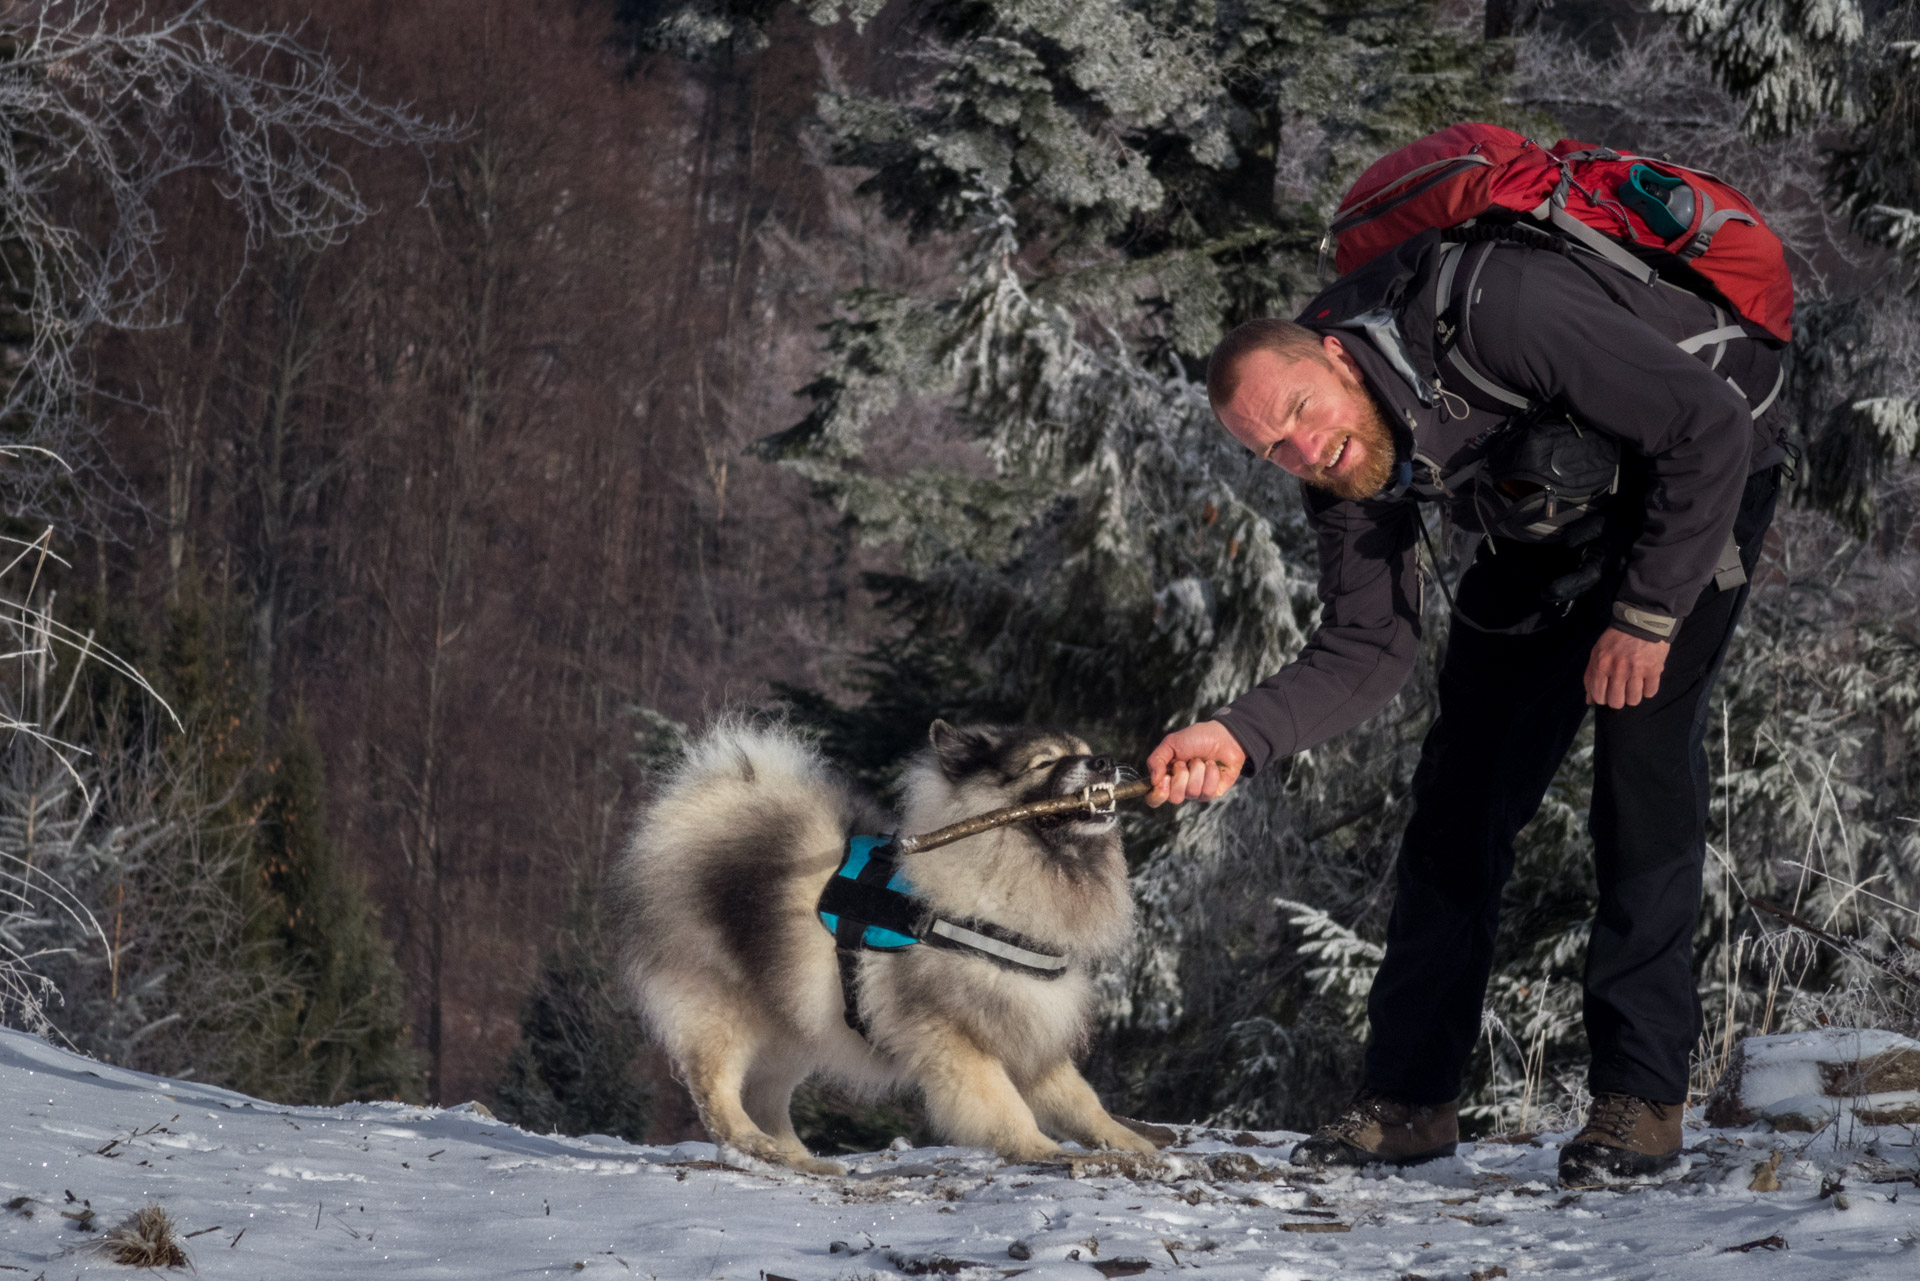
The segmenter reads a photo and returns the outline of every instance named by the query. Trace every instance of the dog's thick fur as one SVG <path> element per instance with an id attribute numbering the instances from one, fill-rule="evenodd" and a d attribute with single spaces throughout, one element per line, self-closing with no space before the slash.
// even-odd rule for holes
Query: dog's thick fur
<path id="1" fill-rule="evenodd" d="M 834 940 L 816 916 L 816 904 L 853 834 L 925 832 L 985 811 L 1113 781 L 1113 766 L 1076 738 L 1055 732 L 987 727 L 960 730 L 935 721 L 929 749 L 911 762 L 904 778 L 905 813 L 893 822 L 852 789 L 805 740 L 782 728 L 722 723 L 699 740 L 641 817 L 615 875 L 625 977 L 642 1013 L 690 1091 L 712 1139 L 751 1156 L 821 1174 L 840 1170 L 808 1154 L 789 1120 L 790 1093 L 811 1073 L 822 1072 L 864 1093 L 908 1083 L 920 1088 L 932 1126 L 951 1142 L 991 1149 L 1010 1161 L 1043 1159 L 1062 1152 L 1050 1134 L 1097 1146 L 1152 1152 L 1154 1145 L 1112 1119 L 1071 1061 L 1087 1035 L 1092 993 L 1089 968 L 1124 947 L 1132 924 L 1126 872 L 1114 819 L 1044 820 L 1000 829 L 906 859 L 916 891 L 944 917 L 986 919 L 1068 955 L 1069 971 L 1052 980 L 1022 975 L 974 955 L 922 946 L 859 954 L 858 1001 L 871 1027 L 871 1045 L 846 1025 Z"/>

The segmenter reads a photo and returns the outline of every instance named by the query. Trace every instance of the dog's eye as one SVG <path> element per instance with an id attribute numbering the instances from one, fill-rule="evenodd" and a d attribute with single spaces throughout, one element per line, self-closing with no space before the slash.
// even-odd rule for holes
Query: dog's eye
<path id="1" fill-rule="evenodd" d="M 1056 763 L 1063 758 L 1061 754 L 1056 752 L 1037 755 L 1030 761 L 1027 767 L 1027 772 L 1033 772 Z"/>

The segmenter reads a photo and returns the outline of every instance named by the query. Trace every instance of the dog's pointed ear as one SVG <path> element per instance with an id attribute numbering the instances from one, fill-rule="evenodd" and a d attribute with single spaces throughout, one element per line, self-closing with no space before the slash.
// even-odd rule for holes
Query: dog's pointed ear
<path id="1" fill-rule="evenodd" d="M 949 780 L 957 781 L 981 762 L 989 746 L 985 738 L 975 731 L 957 728 L 942 719 L 935 719 L 929 727 L 929 741 L 943 772 Z"/>

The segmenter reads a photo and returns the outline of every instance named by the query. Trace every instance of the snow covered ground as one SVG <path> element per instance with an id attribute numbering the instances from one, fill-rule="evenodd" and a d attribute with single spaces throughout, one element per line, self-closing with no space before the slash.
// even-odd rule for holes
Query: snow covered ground
<path id="1" fill-rule="evenodd" d="M 941 1147 L 855 1157 L 844 1179 L 722 1166 L 707 1143 L 649 1149 L 606 1138 L 537 1137 L 500 1123 L 473 1106 L 434 1110 L 395 1104 L 291 1109 L 193 1083 L 171 1082 L 94 1063 L 19 1033 L 0 1033 L 0 1277 L 53 1281 L 127 1271 L 97 1253 L 99 1232 L 142 1204 L 159 1203 L 176 1217 L 200 1278 L 513 1277 L 570 1276 L 890 1281 L 898 1275 L 1041 1280 L 1196 1272 L 1219 1278 L 1488 1278 L 1538 1272 L 1569 1278 L 1912 1278 L 1920 1275 L 1920 1194 L 1911 1126 L 1804 1134 L 1693 1130 L 1684 1169 L 1655 1188 L 1567 1193 L 1554 1185 L 1554 1146 L 1478 1145 L 1409 1174 L 1311 1179 L 1284 1164 L 1293 1136 L 1190 1130 L 1159 1168 L 1129 1178 L 1098 1156 L 1055 1167 L 1006 1167 L 976 1152 Z M 1751 1192 L 1755 1166 L 1778 1150 L 1780 1191 Z"/>

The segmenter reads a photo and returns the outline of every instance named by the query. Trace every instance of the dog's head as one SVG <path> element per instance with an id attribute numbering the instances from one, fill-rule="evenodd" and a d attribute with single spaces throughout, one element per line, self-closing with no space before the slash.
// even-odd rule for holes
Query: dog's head
<path id="1" fill-rule="evenodd" d="M 956 822 L 990 810 L 1080 793 L 1090 785 L 1117 783 L 1120 771 L 1111 757 L 1097 754 L 1078 736 L 1045 727 L 988 725 L 957 727 L 936 719 L 929 729 L 929 749 L 912 787 L 917 801 L 947 813 L 941 823 Z M 1068 846 L 1113 835 L 1117 824 L 1115 816 L 1070 812 L 1031 820 L 1025 825 L 1051 848 L 1061 852 Z"/>
<path id="2" fill-rule="evenodd" d="M 908 870 L 920 892 L 947 910 L 982 917 L 1095 958 L 1117 952 L 1129 936 L 1131 912 L 1117 817 L 1078 810 L 1008 825 L 910 858 Z M 1066 732 L 1038 727 L 987 725 L 956 727 L 937 719 L 929 729 L 929 747 L 915 758 L 903 777 L 905 831 L 923 833 L 1001 808 L 1080 793 L 1085 787 L 1119 782 L 1119 771 L 1111 757 L 1095 754 L 1084 740 Z"/>

